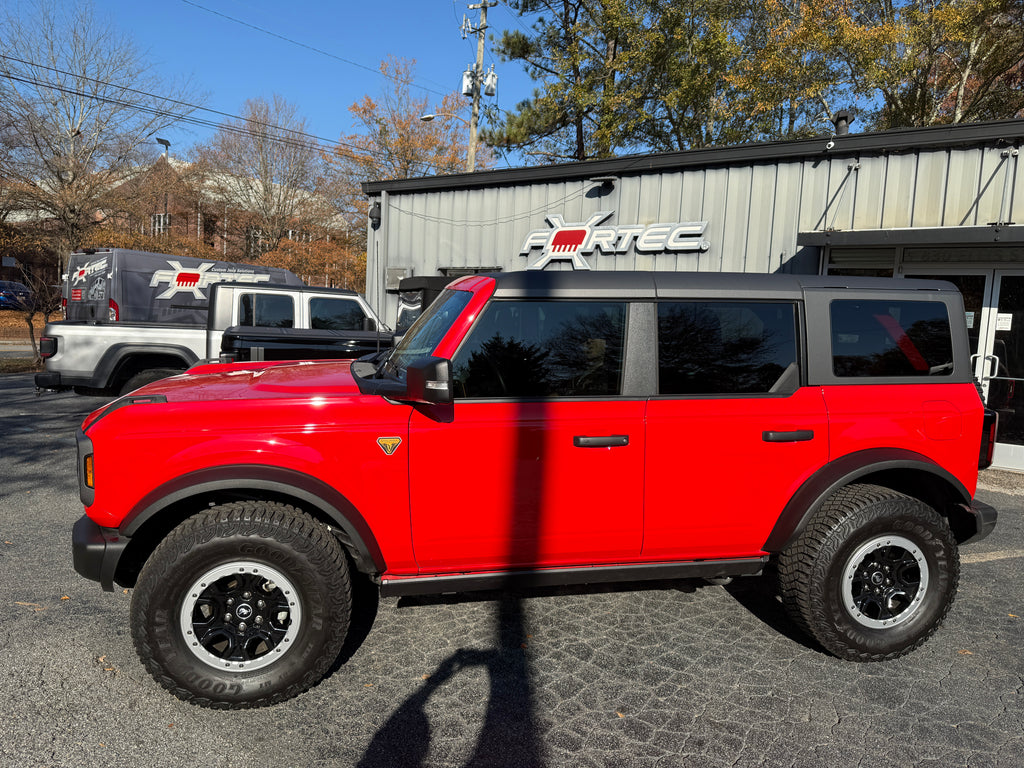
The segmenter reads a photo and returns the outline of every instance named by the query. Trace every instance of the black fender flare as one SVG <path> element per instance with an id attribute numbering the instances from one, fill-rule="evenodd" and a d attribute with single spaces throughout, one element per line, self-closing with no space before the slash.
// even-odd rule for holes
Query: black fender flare
<path id="1" fill-rule="evenodd" d="M 118 344 L 105 351 L 95 369 L 93 379 L 97 382 L 96 386 L 105 387 L 110 386 L 112 377 L 119 368 L 123 362 L 133 357 L 139 356 L 156 355 L 172 358 L 177 358 L 181 361 L 183 371 L 198 362 L 199 358 L 192 349 L 182 345 L 136 344 Z"/>
<path id="2" fill-rule="evenodd" d="M 843 456 L 823 466 L 804 482 L 785 506 L 763 547 L 764 552 L 775 553 L 781 551 L 803 531 L 809 519 L 822 503 L 838 489 L 869 475 L 884 471 L 901 470 L 910 470 L 929 474 L 942 481 L 961 503 L 970 504 L 971 495 L 963 484 L 952 474 L 924 455 L 904 449 L 890 448 L 879 448 L 860 451 Z"/>
<path id="3" fill-rule="evenodd" d="M 119 526 L 119 532 L 130 539 L 156 516 L 169 507 L 191 498 L 232 492 L 241 489 L 263 491 L 276 495 L 294 498 L 324 514 L 336 528 L 340 529 L 353 550 L 352 554 L 360 571 L 382 573 L 385 569 L 385 562 L 378 544 L 366 520 L 354 505 L 341 493 L 317 478 L 295 470 L 263 465 L 234 465 L 205 468 L 178 477 L 151 491 L 133 507 Z"/>

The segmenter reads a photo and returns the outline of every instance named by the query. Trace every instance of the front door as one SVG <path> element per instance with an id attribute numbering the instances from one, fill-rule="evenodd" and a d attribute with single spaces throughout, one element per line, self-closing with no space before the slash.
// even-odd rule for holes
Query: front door
<path id="1" fill-rule="evenodd" d="M 415 411 L 410 424 L 410 499 L 414 553 L 422 574 L 454 571 L 524 569 L 598 563 L 620 563 L 639 559 L 642 541 L 646 398 L 623 396 L 626 303 L 611 301 L 503 300 L 489 303 L 451 360 L 455 401 L 451 422 L 437 422 Z"/>

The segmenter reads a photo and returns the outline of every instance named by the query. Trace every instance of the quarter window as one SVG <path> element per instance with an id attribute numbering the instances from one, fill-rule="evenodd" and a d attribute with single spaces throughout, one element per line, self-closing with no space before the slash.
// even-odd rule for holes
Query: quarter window
<path id="1" fill-rule="evenodd" d="M 870 301 L 836 300 L 830 304 L 833 371 L 837 377 L 893 377 L 951 375 L 953 371 L 953 350 L 948 313 L 945 304 L 938 302 L 912 301 Z"/>
<path id="2" fill-rule="evenodd" d="M 312 329 L 344 331 L 359 331 L 364 330 L 364 322 L 366 316 L 361 306 L 356 301 L 349 299 L 323 298 L 311 298 L 310 303 L 310 320 Z"/>
<path id="3" fill-rule="evenodd" d="M 663 302 L 658 305 L 659 394 L 667 395 L 760 394 L 794 390 L 798 383 L 795 304 L 783 302 L 687 302 Z"/>
<path id="4" fill-rule="evenodd" d="M 612 396 L 621 393 L 626 307 L 623 302 L 495 301 L 488 305 L 453 359 L 453 373 L 456 397 L 474 398 L 481 397 Z"/>

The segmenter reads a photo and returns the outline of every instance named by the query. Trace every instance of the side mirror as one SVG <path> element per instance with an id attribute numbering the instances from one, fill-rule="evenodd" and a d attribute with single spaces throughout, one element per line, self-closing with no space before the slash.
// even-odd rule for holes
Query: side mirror
<path id="1" fill-rule="evenodd" d="M 453 400 L 452 392 L 451 365 L 448 359 L 426 356 L 412 361 L 406 368 L 406 395 L 398 399 L 410 402 L 429 404 L 451 404 Z"/>

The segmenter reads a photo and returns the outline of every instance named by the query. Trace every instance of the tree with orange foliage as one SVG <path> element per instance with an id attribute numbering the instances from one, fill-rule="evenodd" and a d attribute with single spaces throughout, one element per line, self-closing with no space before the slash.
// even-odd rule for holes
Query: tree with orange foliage
<path id="1" fill-rule="evenodd" d="M 463 172 L 468 149 L 466 128 L 459 120 L 462 107 L 459 95 L 454 92 L 444 96 L 440 105 L 432 109 L 427 96 L 415 97 L 411 91 L 415 61 L 390 56 L 381 63 L 380 68 L 389 85 L 377 99 L 368 95 L 348 108 L 363 133 L 341 136 L 333 157 L 336 167 L 353 182 L 407 178 L 430 175 L 442 175 Z M 477 168 L 486 168 L 493 164 L 493 157 L 484 149 L 478 148 Z M 426 122 L 419 118 L 426 113 L 436 114 L 440 119 Z"/>
<path id="2" fill-rule="evenodd" d="M 875 0 L 853 6 L 839 31 L 854 84 L 861 93 L 879 92 L 884 103 L 874 114 L 874 126 L 880 129 L 1013 118 L 1024 113 L 1024 4 L 1019 0 L 927 0 L 912 1 Z"/>
<path id="3" fill-rule="evenodd" d="M 348 108 L 363 133 L 341 135 L 336 148 L 327 156 L 329 184 L 324 190 L 348 224 L 344 231 L 335 231 L 329 243 L 310 243 L 309 252 L 319 248 L 329 254 L 337 247 L 336 258 L 319 252 L 311 257 L 317 268 L 292 270 L 302 274 L 318 275 L 325 273 L 322 264 L 338 264 L 337 271 L 326 270 L 327 282 L 333 285 L 363 288 L 365 284 L 365 243 L 367 202 L 360 185 L 367 181 L 462 173 L 468 149 L 468 133 L 460 114 L 464 107 L 457 92 L 445 95 L 439 105 L 431 106 L 428 97 L 415 97 L 411 90 L 415 61 L 388 56 L 379 67 L 389 85 L 378 97 L 366 96 Z M 495 158 L 485 145 L 477 149 L 477 167 L 483 169 L 492 166 Z M 304 249 L 282 242 L 280 246 L 291 254 Z M 426 113 L 434 113 L 438 118 L 428 122 L 420 119 Z"/>
<path id="4" fill-rule="evenodd" d="M 796 0 L 762 0 L 756 13 L 745 20 L 748 55 L 739 60 L 728 76 L 736 91 L 736 103 L 750 118 L 756 134 L 780 138 L 821 133 L 821 123 L 838 109 L 855 106 L 864 116 L 865 129 L 884 129 L 1012 118 L 1024 113 L 1024 4 L 1019 0 L 823 0 L 809 3 Z"/>
<path id="5" fill-rule="evenodd" d="M 309 284 L 363 291 L 365 286 L 366 272 L 365 250 L 345 243 L 343 239 L 324 239 L 311 242 L 297 242 L 283 239 L 276 249 L 260 256 L 259 264 L 287 269 L 300 276 Z"/>

